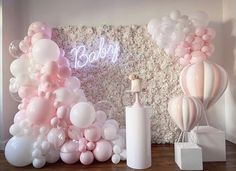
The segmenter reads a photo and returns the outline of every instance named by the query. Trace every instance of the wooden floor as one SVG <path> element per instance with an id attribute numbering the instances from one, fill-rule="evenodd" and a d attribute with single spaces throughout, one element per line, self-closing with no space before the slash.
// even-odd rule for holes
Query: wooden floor
<path id="1" fill-rule="evenodd" d="M 173 146 L 174 145 L 153 145 L 152 148 L 152 167 L 146 170 L 149 171 L 176 171 L 180 170 L 174 161 Z M 89 166 L 84 166 L 79 163 L 72 165 L 67 165 L 60 161 L 56 162 L 58 163 L 51 164 L 47 164 L 44 168 L 40 169 L 40 171 L 49 171 L 53 170 L 60 171 L 70 171 L 68 170 L 75 171 L 79 170 L 100 171 L 106 171 L 113 170 L 111 171 L 128 170 L 134 170 L 127 167 L 125 162 L 122 162 L 117 165 L 112 164 L 111 161 L 106 162 L 104 163 L 100 163 L 96 162 Z M 220 162 L 204 163 L 204 170 L 207 171 L 236 171 L 236 145 L 229 142 L 227 142 L 227 148 L 226 146 L 227 154 L 227 161 L 225 162 Z M 32 170 L 36 170 L 38 169 L 34 169 L 31 165 L 26 167 L 20 168 L 16 168 L 7 163 L 7 162 L 4 157 L 4 154 L 1 150 L 0 155 L 0 171 L 11 171 Z"/>

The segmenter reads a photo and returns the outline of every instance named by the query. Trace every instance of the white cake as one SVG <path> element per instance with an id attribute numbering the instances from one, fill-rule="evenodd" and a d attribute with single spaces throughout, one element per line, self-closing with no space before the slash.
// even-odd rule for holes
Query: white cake
<path id="1" fill-rule="evenodd" d="M 140 92 L 142 90 L 141 85 L 141 80 L 139 79 L 133 79 L 135 80 L 131 80 L 131 91 L 136 92 Z"/>

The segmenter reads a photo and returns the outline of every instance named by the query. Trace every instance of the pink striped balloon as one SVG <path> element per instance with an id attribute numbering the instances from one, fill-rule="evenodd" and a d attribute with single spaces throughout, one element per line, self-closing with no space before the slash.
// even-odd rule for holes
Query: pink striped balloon
<path id="1" fill-rule="evenodd" d="M 211 62 L 207 61 L 203 61 L 198 63 L 186 66 L 182 71 L 180 74 L 180 84 L 183 91 L 187 96 L 193 96 L 199 98 L 202 102 L 204 106 L 206 109 L 208 108 L 216 102 L 222 95 L 227 87 L 228 79 L 226 71 L 220 66 Z"/>
<path id="2" fill-rule="evenodd" d="M 171 116 L 173 120 L 182 131 L 188 132 L 192 130 L 199 122 L 202 116 L 204 108 L 200 100 L 196 98 L 192 97 L 184 96 L 180 96 L 171 99 L 168 104 L 168 111 Z"/>

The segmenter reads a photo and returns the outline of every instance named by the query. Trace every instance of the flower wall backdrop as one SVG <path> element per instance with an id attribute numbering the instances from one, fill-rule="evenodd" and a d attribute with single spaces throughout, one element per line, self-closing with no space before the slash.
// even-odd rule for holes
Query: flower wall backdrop
<path id="1" fill-rule="evenodd" d="M 65 50 L 65 55 L 70 61 L 73 73 L 73 75 L 78 77 L 81 81 L 82 88 L 85 92 L 87 99 L 95 104 L 96 103 L 102 100 L 106 100 L 110 102 L 114 105 L 114 111 L 110 112 L 109 117 L 118 120 L 125 127 L 125 106 L 130 105 L 132 100 L 131 94 L 124 92 L 130 89 L 130 84 L 128 79 L 128 75 L 133 72 L 137 72 L 143 80 L 144 88 L 146 88 L 146 92 L 142 94 L 142 101 L 144 104 L 151 105 L 153 109 L 153 114 L 151 117 L 152 139 L 152 143 L 173 143 L 178 134 L 177 128 L 170 118 L 167 110 L 168 100 L 171 98 L 182 94 L 178 80 L 179 74 L 182 68 L 174 58 L 165 54 L 152 40 L 147 31 L 146 26 L 138 26 L 134 25 L 126 26 L 116 26 L 104 25 L 99 27 L 75 26 L 65 26 L 54 28 L 53 35 L 53 40 L 55 40 L 59 46 Z M 78 45 L 85 45 L 87 51 L 90 52 L 98 46 L 101 37 L 110 42 L 119 42 L 120 50 L 117 61 L 113 63 L 110 58 L 99 59 L 98 61 L 89 64 L 82 68 L 73 68 L 75 63 L 75 57 L 71 50 Z"/>

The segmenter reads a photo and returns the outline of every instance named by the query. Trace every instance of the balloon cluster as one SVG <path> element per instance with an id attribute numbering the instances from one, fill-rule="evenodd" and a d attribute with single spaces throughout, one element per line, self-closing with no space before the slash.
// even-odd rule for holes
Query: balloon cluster
<path id="1" fill-rule="evenodd" d="M 126 160 L 125 129 L 120 129 L 119 124 L 116 120 L 107 118 L 107 114 L 101 110 L 96 111 L 94 105 L 90 102 L 88 102 L 84 93 L 80 86 L 80 80 L 72 76 L 68 60 L 64 56 L 65 54 L 51 38 L 52 30 L 45 23 L 39 22 L 34 22 L 29 27 L 27 36 L 21 41 L 14 41 L 10 44 L 9 49 L 10 54 L 16 58 L 10 65 L 10 70 L 13 76 L 10 81 L 9 90 L 12 95 L 20 99 L 19 109 L 14 118 L 14 123 L 9 130 L 13 136 L 6 145 L 5 150 L 5 155 L 8 162 L 14 166 L 21 167 L 28 165 L 32 163 L 35 168 L 41 168 L 47 163 L 54 163 L 60 159 L 66 163 L 71 164 L 79 161 L 85 165 L 91 164 L 95 160 L 102 162 L 111 159 L 113 163 L 118 163 L 122 160 Z"/>
<path id="2" fill-rule="evenodd" d="M 181 28 L 184 34 L 178 42 L 169 42 L 169 45 L 173 45 L 173 48 L 170 54 L 164 49 L 168 54 L 179 57 L 180 64 L 185 66 L 180 74 L 179 81 L 184 95 L 170 99 L 168 105 L 168 111 L 171 117 L 176 124 L 182 131 L 179 137 L 178 142 L 182 138 L 183 142 L 185 139 L 185 133 L 191 131 L 200 121 L 204 115 L 208 126 L 209 125 L 206 113 L 206 110 L 216 102 L 223 94 L 227 86 L 228 81 L 226 72 L 222 67 L 209 61 L 208 59 L 212 54 L 214 50 L 214 47 L 211 43 L 216 33 L 212 28 L 208 28 L 208 17 L 206 13 L 202 12 L 197 12 L 189 17 L 185 16 L 185 22 L 189 23 L 189 25 Z M 154 27 L 155 20 L 151 21 L 148 26 L 149 32 L 153 35 L 156 28 L 162 27 L 166 20 L 171 20 L 172 25 L 169 25 L 170 29 L 174 27 L 173 23 L 175 23 L 175 29 L 177 29 L 177 25 L 183 18 L 179 11 L 172 11 L 168 17 L 163 17 L 162 22 Z M 154 38 L 159 39 L 158 35 L 163 34 L 158 30 Z M 174 33 L 169 32 L 169 36 Z M 184 31 L 188 29 L 188 32 Z"/>
<path id="3" fill-rule="evenodd" d="M 147 27 L 148 31 L 159 47 L 163 48 L 166 53 L 171 56 L 179 57 L 179 63 L 185 66 L 189 64 L 193 64 L 207 59 L 211 56 L 214 51 L 214 47 L 211 43 L 215 36 L 215 31 L 211 28 L 207 27 L 208 23 L 208 17 L 206 13 L 201 11 L 198 11 L 189 16 L 183 15 L 179 11 L 175 10 L 177 11 L 173 11 L 167 16 L 162 17 L 161 20 L 153 19 L 149 22 Z"/>

